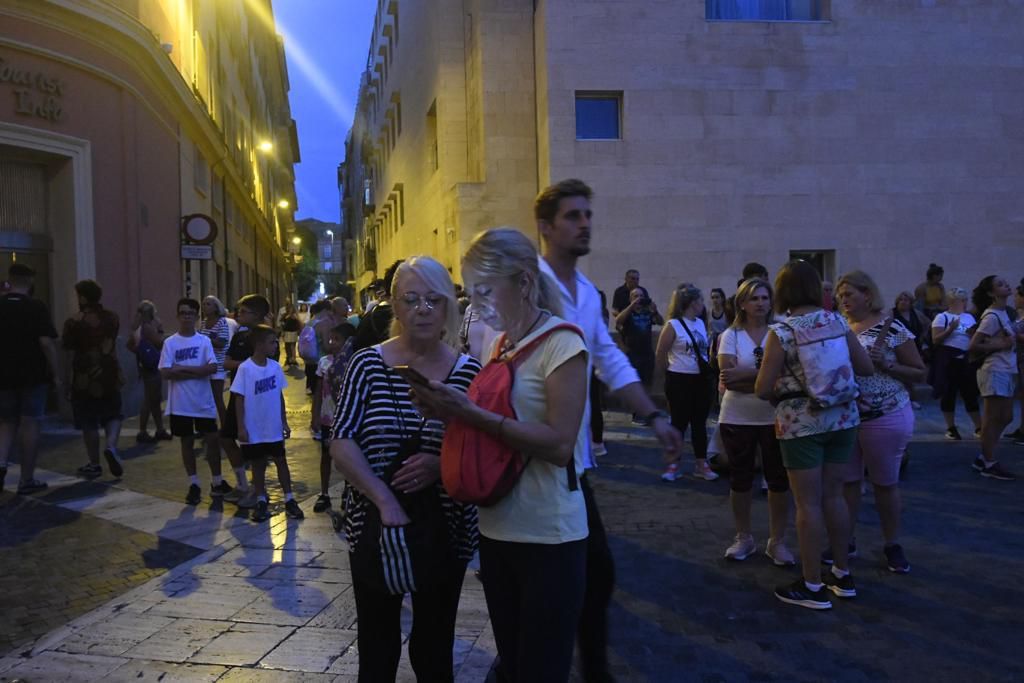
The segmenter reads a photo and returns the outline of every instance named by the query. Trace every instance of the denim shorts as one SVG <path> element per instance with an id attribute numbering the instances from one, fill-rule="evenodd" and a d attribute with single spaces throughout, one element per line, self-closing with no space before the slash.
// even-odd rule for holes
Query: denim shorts
<path id="1" fill-rule="evenodd" d="M 0 420 L 13 421 L 23 417 L 39 419 L 45 414 L 49 387 L 46 383 L 14 389 L 0 389 Z"/>
<path id="2" fill-rule="evenodd" d="M 983 398 L 992 397 L 999 397 L 1012 398 L 1016 395 L 1018 378 L 1017 374 L 1009 372 L 995 371 L 982 368 L 977 371 L 977 380 L 980 394 Z"/>

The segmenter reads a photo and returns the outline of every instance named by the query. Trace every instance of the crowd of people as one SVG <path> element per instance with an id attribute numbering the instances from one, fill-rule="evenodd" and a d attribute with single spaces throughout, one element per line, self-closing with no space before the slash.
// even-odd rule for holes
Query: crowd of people
<path id="1" fill-rule="evenodd" d="M 932 264 L 922 285 L 887 305 L 869 273 L 846 272 L 833 287 L 806 261 L 787 262 L 772 279 L 764 265 L 748 263 L 733 295 L 712 288 L 707 307 L 701 289 L 689 281 L 674 287 L 664 317 L 632 268 L 606 310 L 605 296 L 576 267 L 591 249 L 591 189 L 579 180 L 565 180 L 541 191 L 534 205 L 541 250 L 516 229 L 495 227 L 476 236 L 462 259 L 463 291 L 440 262 L 422 254 L 392 264 L 359 314 L 341 297 L 277 311 L 258 293 L 241 297 L 231 314 L 217 297 L 181 298 L 166 330 L 152 301 L 140 301 L 128 335 L 143 389 L 137 440 L 142 443 L 179 438 L 187 505 L 203 500 L 194 444 L 200 438 L 210 474 L 209 495 L 248 509 L 257 524 L 270 517 L 265 470 L 273 460 L 289 517 L 304 517 L 293 495 L 285 445 L 290 432 L 284 398 L 285 370 L 303 365 L 312 407 L 310 430 L 321 446 L 316 512 L 331 512 L 347 541 L 358 620 L 360 681 L 395 680 L 400 655 L 402 596 L 411 593 L 413 618 L 409 649 L 412 668 L 421 680 L 452 680 L 455 619 L 466 565 L 476 555 L 498 651 L 500 681 L 566 681 L 578 643 L 584 680 L 608 681 L 607 612 L 614 586 L 614 563 L 588 473 L 604 453 L 600 397 L 612 391 L 640 425 L 651 428 L 664 453 L 666 483 L 682 477 L 683 435 L 691 435 L 695 477 L 711 482 L 727 471 L 735 536 L 724 557 L 739 562 L 758 552 L 750 516 L 757 477 L 768 497 L 769 535 L 763 551 L 778 566 L 800 565 L 801 577 L 776 589 L 779 601 L 816 609 L 832 608 L 829 592 L 843 599 L 857 596 L 849 561 L 858 555 L 854 529 L 866 480 L 873 488 L 889 571 L 904 574 L 911 569 L 900 540 L 900 467 L 914 428 L 914 394 L 926 381 L 941 404 L 950 439 L 961 439 L 954 415 L 958 395 L 972 420 L 982 448 L 972 465 L 984 478 L 1014 479 L 995 456 L 1020 394 L 1024 327 L 1024 280 L 1015 290 L 1004 277 L 987 276 L 972 290 L 943 287 L 942 269 Z M 0 483 L 16 434 L 21 438 L 21 495 L 47 487 L 34 476 L 39 427 L 51 383 L 68 399 L 85 444 L 84 477 L 125 472 L 118 448 L 124 375 L 117 354 L 120 318 L 102 305 L 102 287 L 89 279 L 76 284 L 80 309 L 58 335 L 45 306 L 31 297 L 33 271 L 15 263 L 0 305 L 6 359 L 0 379 Z M 668 412 L 660 410 L 647 392 L 657 376 L 663 376 Z M 796 510 L 797 554 L 785 542 L 791 497 Z M 345 480 L 338 511 L 329 491 L 334 470 Z M 470 494 L 457 477 L 476 467 L 468 477 L 485 492 Z M 708 460 L 716 451 L 729 463 L 715 472 Z M 235 474 L 233 486 L 222 475 L 222 453 Z M 708 417 L 719 406 L 713 438 L 709 438 Z M 1010 436 L 1024 442 L 1020 426 Z"/>

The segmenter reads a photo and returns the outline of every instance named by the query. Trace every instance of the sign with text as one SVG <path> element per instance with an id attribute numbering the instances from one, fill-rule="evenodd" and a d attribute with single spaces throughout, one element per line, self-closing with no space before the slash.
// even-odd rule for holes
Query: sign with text
<path id="1" fill-rule="evenodd" d="M 61 121 L 63 114 L 61 101 L 65 87 L 64 82 L 53 76 L 33 69 L 23 68 L 0 57 L 0 84 L 13 86 L 11 92 L 13 96 L 14 112 L 20 115 L 37 117 L 53 122 Z"/>
<path id="2" fill-rule="evenodd" d="M 184 260 L 213 260 L 213 245 L 199 245 L 183 244 L 181 247 L 181 258 Z"/>

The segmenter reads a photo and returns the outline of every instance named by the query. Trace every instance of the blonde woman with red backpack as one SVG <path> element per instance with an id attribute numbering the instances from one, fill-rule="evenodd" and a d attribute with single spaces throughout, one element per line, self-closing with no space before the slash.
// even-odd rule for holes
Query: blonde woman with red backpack
<path id="1" fill-rule="evenodd" d="M 502 333 L 485 357 L 515 366 L 510 398 L 516 417 L 485 410 L 462 394 L 433 382 L 426 388 L 414 387 L 424 414 L 443 416 L 484 432 L 519 452 L 526 465 L 505 497 L 479 509 L 481 577 L 500 660 L 501 680 L 528 682 L 568 680 L 585 589 L 588 528 L 584 496 L 578 483 L 589 444 L 589 423 L 583 423 L 588 377 L 588 354 L 580 332 L 560 318 L 561 302 L 557 284 L 539 269 L 537 250 L 524 234 L 510 228 L 494 228 L 475 237 L 463 260 L 463 276 L 484 323 Z M 524 360 L 515 359 L 521 349 L 530 351 Z"/>
<path id="2" fill-rule="evenodd" d="M 807 261 L 791 261 L 782 267 L 775 280 L 775 311 L 785 318 L 771 326 L 765 340 L 764 358 L 755 383 L 755 395 L 775 404 L 775 427 L 795 504 L 802 577 L 775 590 L 775 597 L 786 603 L 819 610 L 833 607 L 825 589 L 847 599 L 857 595 L 848 567 L 849 518 L 842 494 L 844 466 L 850 460 L 860 420 L 856 403 L 857 385 L 853 375 L 872 375 L 872 360 L 839 314 L 822 310 L 822 285 L 817 271 Z M 826 527 L 836 558 L 832 572 L 822 578 L 820 558 Z"/>

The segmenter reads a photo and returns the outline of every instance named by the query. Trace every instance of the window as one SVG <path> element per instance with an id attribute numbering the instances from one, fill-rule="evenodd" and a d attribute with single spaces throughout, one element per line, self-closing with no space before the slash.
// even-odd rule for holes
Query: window
<path id="1" fill-rule="evenodd" d="M 706 19 L 720 21 L 819 21 L 828 19 L 829 0 L 706 0 Z"/>
<path id="2" fill-rule="evenodd" d="M 621 138 L 621 114 L 622 92 L 577 92 L 575 101 L 576 109 L 576 139 L 581 140 L 612 140 Z"/>
<path id="3" fill-rule="evenodd" d="M 333 245 L 331 244 L 326 244 L 322 246 L 323 256 L 324 259 L 332 259 Z"/>
<path id="4" fill-rule="evenodd" d="M 822 280 L 833 282 L 835 281 L 836 266 L 836 255 L 834 250 L 791 250 L 789 253 L 790 260 L 804 260 L 811 264 L 817 271 Z"/>

